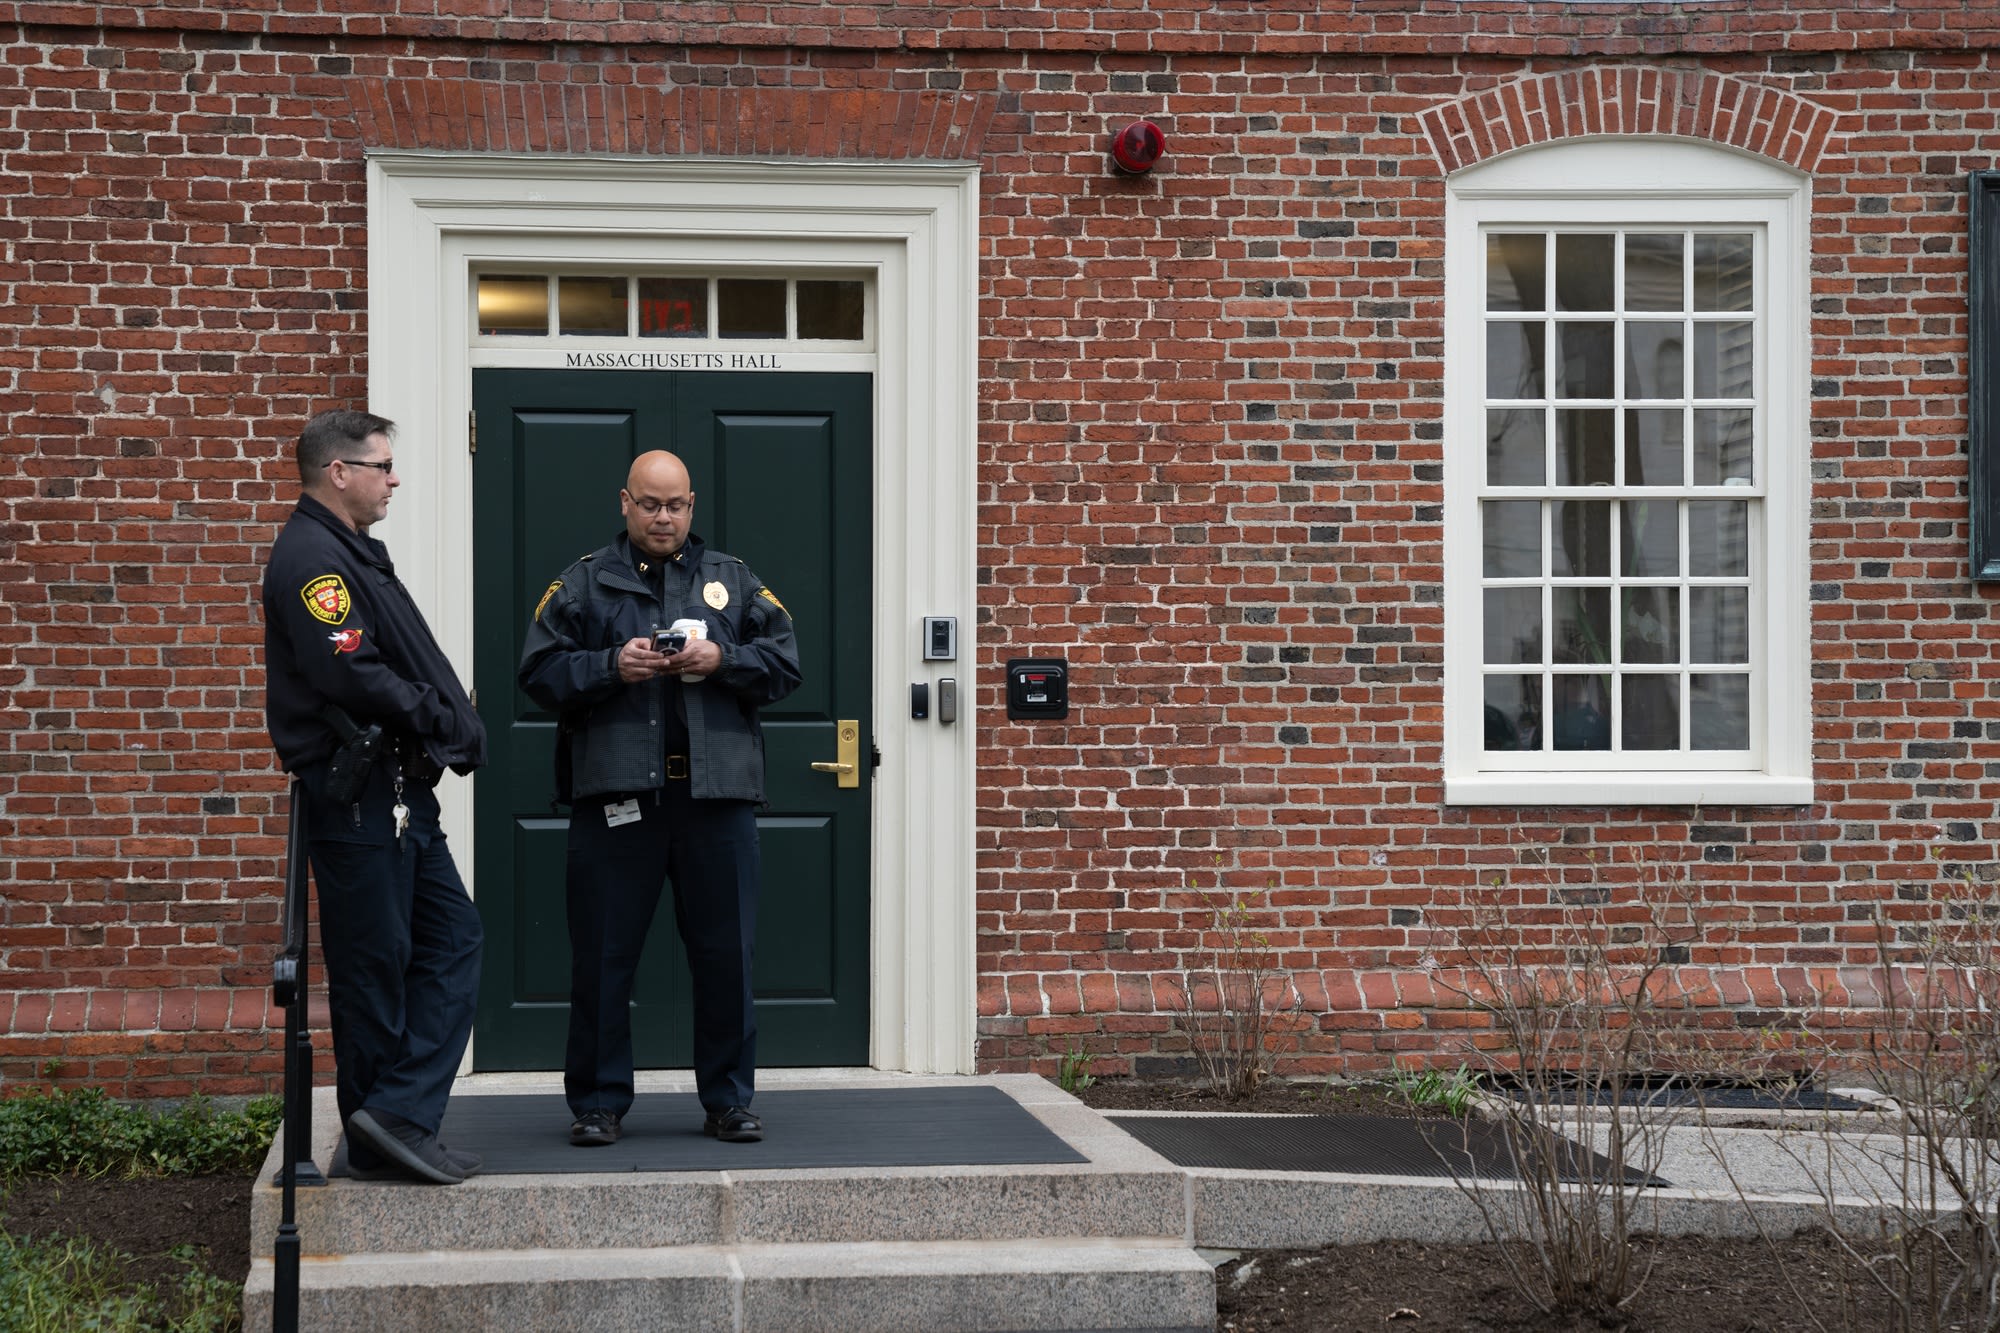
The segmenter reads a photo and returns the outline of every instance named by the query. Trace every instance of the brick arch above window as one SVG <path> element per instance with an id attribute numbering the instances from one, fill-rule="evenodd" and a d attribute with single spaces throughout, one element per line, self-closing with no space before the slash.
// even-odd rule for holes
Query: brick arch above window
<path id="1" fill-rule="evenodd" d="M 1794 94 L 1754 82 L 1698 70 L 1621 66 L 1555 72 L 1505 83 L 1419 113 L 1424 130 L 1445 172 L 1450 174 L 1517 150 L 1565 139 L 1595 136 L 1666 136 L 1699 140 L 1736 148 L 1810 174 L 1837 128 L 1837 113 Z"/>
<path id="2" fill-rule="evenodd" d="M 837 91 L 818 89 L 693 87 L 660 89 L 614 84 L 542 84 L 355 79 L 345 86 L 356 132 L 369 150 L 749 157 L 800 160 L 966 162 L 976 160 L 999 103 L 993 95 L 922 91 Z"/>

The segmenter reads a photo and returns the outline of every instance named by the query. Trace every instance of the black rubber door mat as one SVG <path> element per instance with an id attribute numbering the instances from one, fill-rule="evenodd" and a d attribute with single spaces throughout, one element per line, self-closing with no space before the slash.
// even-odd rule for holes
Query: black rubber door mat
<path id="1" fill-rule="evenodd" d="M 1107 1118 L 1179 1167 L 1429 1177 L 1519 1178 L 1502 1128 L 1496 1124 L 1362 1115 L 1289 1115 L 1267 1116 L 1192 1115 L 1112 1116 Z M 1551 1142 L 1561 1180 L 1576 1181 L 1588 1159 L 1592 1179 L 1608 1179 L 1612 1164 L 1562 1138 Z M 1628 1184 L 1665 1186 L 1668 1182 L 1628 1168 L 1623 1177 Z"/>
<path id="2" fill-rule="evenodd" d="M 828 1167 L 1072 1164 L 1088 1161 L 999 1088 L 985 1087 L 783 1090 L 759 1093 L 754 1108 L 764 1125 L 765 1138 L 759 1143 L 725 1144 L 702 1134 L 703 1110 L 692 1093 L 642 1094 L 623 1122 L 623 1138 L 609 1147 L 577 1148 L 567 1142 L 572 1116 L 560 1093 L 457 1096 L 449 1104 L 439 1136 L 450 1146 L 480 1154 L 483 1174 L 532 1174 L 701 1171 Z M 344 1142 L 330 1174 L 345 1175 Z"/>

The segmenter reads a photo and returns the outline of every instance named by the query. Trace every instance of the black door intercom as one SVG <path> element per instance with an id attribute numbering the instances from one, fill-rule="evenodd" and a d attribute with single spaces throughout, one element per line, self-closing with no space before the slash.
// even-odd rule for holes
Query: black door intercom
<path id="1" fill-rule="evenodd" d="M 1007 661 L 1006 676 L 1007 711 L 1009 719 L 1066 719 L 1069 710 L 1067 693 L 1068 669 L 1065 659 L 1043 658 L 1014 658 Z"/>

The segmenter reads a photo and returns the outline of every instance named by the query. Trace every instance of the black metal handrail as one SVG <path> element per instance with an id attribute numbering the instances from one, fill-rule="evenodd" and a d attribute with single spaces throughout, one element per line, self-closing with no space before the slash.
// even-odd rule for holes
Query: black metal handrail
<path id="1" fill-rule="evenodd" d="M 282 1160 L 274 1181 L 282 1190 L 281 1221 L 274 1247 L 273 1333 L 296 1333 L 299 1318 L 300 1242 L 295 1215 L 296 1186 L 323 1186 L 328 1182 L 311 1157 L 311 1099 L 313 1052 L 307 1013 L 309 991 L 306 870 L 307 858 L 302 785 L 295 774 L 289 785 L 289 824 L 285 874 L 284 945 L 273 966 L 273 1000 L 286 1011 Z"/>

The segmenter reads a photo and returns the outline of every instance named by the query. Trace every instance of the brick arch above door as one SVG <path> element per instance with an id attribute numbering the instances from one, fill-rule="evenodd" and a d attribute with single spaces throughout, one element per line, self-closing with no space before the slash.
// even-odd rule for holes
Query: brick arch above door
<path id="1" fill-rule="evenodd" d="M 1557 140 L 1594 136 L 1651 136 L 1695 139 L 1738 149 L 1811 174 L 1838 128 L 1836 112 L 1783 89 L 1704 71 L 1635 66 L 1601 66 L 1534 76 L 1494 86 L 1418 113 L 1423 129 L 1446 175 L 1505 154 Z"/>
<path id="2" fill-rule="evenodd" d="M 860 161 L 974 162 L 1000 102 L 995 95 L 921 91 L 839 91 L 819 89 L 694 87 L 666 90 L 618 84 L 536 84 L 410 79 L 385 81 L 354 79 L 344 87 L 357 133 L 369 151 L 495 152 Z"/>

